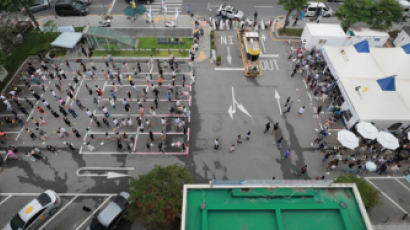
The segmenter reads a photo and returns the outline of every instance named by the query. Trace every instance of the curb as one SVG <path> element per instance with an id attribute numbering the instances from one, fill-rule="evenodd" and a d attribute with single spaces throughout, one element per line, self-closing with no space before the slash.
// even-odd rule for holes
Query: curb
<path id="1" fill-rule="evenodd" d="M 275 21 L 273 28 L 273 33 L 271 29 L 270 34 L 271 39 L 275 41 L 282 42 L 290 40 L 300 40 L 300 37 L 296 36 L 281 36 L 279 35 L 277 30 L 279 19 L 285 17 L 285 16 L 281 15 L 283 16 L 279 16 L 275 17 L 274 21 Z"/>

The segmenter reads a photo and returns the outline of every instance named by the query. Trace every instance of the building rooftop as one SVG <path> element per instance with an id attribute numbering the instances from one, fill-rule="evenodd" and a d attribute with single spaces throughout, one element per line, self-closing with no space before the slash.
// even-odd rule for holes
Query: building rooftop
<path id="1" fill-rule="evenodd" d="M 245 229 L 250 230 L 281 230 L 290 229 L 317 230 L 372 229 L 355 184 L 299 184 L 277 183 L 273 181 L 267 184 L 244 184 L 242 180 L 240 185 L 233 185 L 229 184 L 223 185 L 184 185 L 184 194 L 181 230 L 214 230 L 218 229 L 229 230 Z"/>

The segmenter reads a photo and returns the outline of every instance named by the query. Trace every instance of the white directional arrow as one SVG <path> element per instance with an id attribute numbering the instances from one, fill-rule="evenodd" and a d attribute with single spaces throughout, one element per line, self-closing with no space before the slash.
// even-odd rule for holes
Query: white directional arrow
<path id="1" fill-rule="evenodd" d="M 237 102 L 236 97 L 235 99 L 234 87 L 232 87 L 232 106 L 231 104 L 228 110 L 228 114 L 230 115 L 231 119 L 233 119 L 233 114 L 237 113 L 236 112 L 236 107 L 244 113 L 251 118 L 253 117 L 251 115 L 243 105 Z"/>
<path id="2" fill-rule="evenodd" d="M 264 34 L 262 34 L 261 38 L 262 42 L 261 42 L 264 54 L 266 51 L 264 43 L 266 39 L 266 38 Z"/>
<path id="3" fill-rule="evenodd" d="M 280 115 L 282 115 L 282 112 L 280 104 L 280 96 L 277 90 L 274 90 L 274 94 L 276 94 L 274 96 L 277 102 L 279 110 Z"/>
<path id="4" fill-rule="evenodd" d="M 231 64 L 232 60 L 232 58 L 230 52 L 230 48 L 231 47 L 227 46 L 227 54 L 228 52 L 227 59 L 228 63 Z"/>
<path id="5" fill-rule="evenodd" d="M 78 169 L 77 168 L 76 174 L 77 176 L 98 177 L 105 177 L 108 179 L 118 178 L 123 177 L 127 177 L 130 175 L 126 174 L 117 172 L 120 171 L 132 171 L 136 169 L 133 167 L 82 167 Z M 107 171 L 107 172 L 100 173 L 102 172 L 96 172 L 94 173 L 90 171 Z M 84 173 L 81 172 L 84 171 L 88 171 Z"/>

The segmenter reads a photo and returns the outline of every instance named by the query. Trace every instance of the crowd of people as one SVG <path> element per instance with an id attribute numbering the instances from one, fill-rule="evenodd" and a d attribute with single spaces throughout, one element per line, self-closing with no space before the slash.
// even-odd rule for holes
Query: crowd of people
<path id="1" fill-rule="evenodd" d="M 15 81 L 5 95 L 1 95 L 0 99 L 5 106 L 8 114 L 2 118 L 0 129 L 1 139 L 7 139 L 7 127 L 22 127 L 20 135 L 26 135 L 35 143 L 38 139 L 44 146 L 54 133 L 61 139 L 68 150 L 76 152 L 82 144 L 74 143 L 87 135 L 86 150 L 95 152 L 97 148 L 91 142 L 96 138 L 92 127 L 105 130 L 105 138 L 116 138 L 116 151 L 124 151 L 135 152 L 136 146 L 135 135 L 128 135 L 126 130 L 135 131 L 146 136 L 146 147 L 149 152 L 156 146 L 160 152 L 165 152 L 168 144 L 167 132 L 173 128 L 183 133 L 183 139 L 179 140 L 181 152 L 186 150 L 188 119 L 190 115 L 190 108 L 186 102 L 189 98 L 190 88 L 195 81 L 193 71 L 188 77 L 179 70 L 181 63 L 177 62 L 173 56 L 164 61 L 155 60 L 151 57 L 145 61 L 128 62 L 116 63 L 110 55 L 103 64 L 95 65 L 91 59 L 78 59 L 74 64 L 66 60 L 62 63 L 47 63 L 43 58 L 37 66 L 29 61 L 26 68 L 19 81 Z M 18 147 L 9 146 L 5 159 L 18 158 Z M 62 121 L 59 127 L 55 127 L 53 132 L 45 127 L 51 119 Z M 74 123 L 79 123 L 86 116 L 89 120 L 88 127 L 79 126 L 75 127 Z M 99 84 L 98 79 L 109 83 L 110 87 L 108 92 Z M 41 155 L 41 151 L 35 151 L 28 156 L 36 158 Z M 111 114 L 110 110 L 128 115 L 119 117 Z M 52 145 L 46 145 L 49 151 L 58 149 Z M 144 85 L 138 85 L 136 81 L 145 81 Z M 157 69 L 158 73 L 154 73 L 152 69 Z M 86 97 L 82 91 L 79 95 L 80 90 L 85 91 Z M 102 112 L 102 116 L 98 116 L 98 112 Z M 72 137 L 73 142 L 67 141 Z M 111 128 L 114 132 L 108 132 Z"/>
<path id="2" fill-rule="evenodd" d="M 328 143 L 329 133 L 329 129 L 334 127 L 343 128 L 342 117 L 344 112 L 341 107 L 343 102 L 336 80 L 332 75 L 320 51 L 314 48 L 310 50 L 306 50 L 301 48 L 296 48 L 290 53 L 289 58 L 292 68 L 290 77 L 299 77 L 303 79 L 314 98 L 322 98 L 325 100 L 317 100 L 316 112 L 319 116 L 323 112 L 325 112 L 325 121 L 320 123 L 322 126 L 313 142 L 323 154 L 322 162 L 327 171 L 339 169 L 343 170 L 347 173 L 363 174 L 367 172 L 366 166 L 366 162 L 371 161 L 376 163 L 377 167 L 376 173 L 381 174 L 389 173 L 396 174 L 399 172 L 410 172 L 409 170 L 402 170 L 402 165 L 401 161 L 409 159 L 410 143 L 408 136 L 409 127 L 404 127 L 400 131 L 394 130 L 387 130 L 393 133 L 398 137 L 401 146 L 394 151 L 384 148 L 375 140 L 361 139 L 359 147 L 355 150 L 350 150 L 339 144 L 332 144 Z M 289 96 L 284 107 L 290 109 L 293 102 Z M 360 136 L 354 126 L 350 130 Z"/>

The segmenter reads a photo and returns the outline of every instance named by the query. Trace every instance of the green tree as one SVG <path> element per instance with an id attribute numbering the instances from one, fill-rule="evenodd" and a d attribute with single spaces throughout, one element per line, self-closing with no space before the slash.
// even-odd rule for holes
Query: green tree
<path id="1" fill-rule="evenodd" d="M 374 9 L 375 5 L 375 1 L 373 0 L 345 0 L 343 4 L 339 7 L 336 13 L 336 15 L 341 22 L 342 28 L 346 31 L 352 25 L 358 22 L 370 23 L 370 20 L 372 16 L 372 10 Z"/>
<path id="2" fill-rule="evenodd" d="M 0 40 L 0 48 L 3 50 L 6 55 L 10 54 L 13 49 L 17 44 L 18 42 L 16 29 L 12 22 L 12 18 L 7 15 L 3 15 L 3 17 L 0 24 L 0 35 L 1 33 Z"/>
<path id="3" fill-rule="evenodd" d="M 285 24 L 283 28 L 284 31 L 286 31 L 286 27 L 288 26 L 289 22 L 289 17 L 294 10 L 300 11 L 304 9 L 305 6 L 307 6 L 309 0 L 279 0 L 278 3 L 279 5 L 283 5 L 282 6 L 287 12 L 285 20 Z"/>
<path id="4" fill-rule="evenodd" d="M 28 15 L 37 28 L 39 25 L 32 12 L 31 13 L 30 7 L 34 5 L 35 1 L 36 0 L 0 0 L 0 12 L 4 11 L 9 12 L 18 12 L 20 11 Z"/>
<path id="5" fill-rule="evenodd" d="M 391 26 L 393 22 L 399 22 L 403 15 L 402 16 L 403 9 L 400 5 L 396 0 L 381 0 L 375 4 L 375 9 L 371 11 L 372 15 L 370 19 L 370 25 L 373 27 L 381 29 L 387 29 Z"/>
<path id="6" fill-rule="evenodd" d="M 150 172 L 141 176 L 137 179 L 132 179 L 129 186 L 130 192 L 130 200 L 133 202 L 129 209 L 129 213 L 128 217 L 131 219 L 137 219 L 143 221 L 147 228 L 152 228 L 156 227 L 162 229 L 172 229 L 176 223 L 176 219 L 180 216 L 182 204 L 183 185 L 186 183 L 192 183 L 192 176 L 188 168 L 176 164 L 165 167 L 157 166 Z"/>
<path id="7" fill-rule="evenodd" d="M 336 15 L 341 22 L 342 27 L 346 31 L 351 26 L 356 23 L 361 22 L 366 23 L 371 26 L 377 28 L 386 29 L 391 26 L 393 22 L 398 22 L 402 18 L 402 14 L 403 10 L 400 5 L 396 0 L 380 0 L 376 2 L 375 0 L 345 0 L 343 4 L 338 8 Z"/>
<path id="8" fill-rule="evenodd" d="M 335 181 L 335 183 L 354 183 L 356 184 L 359 191 L 360 195 L 367 210 L 369 210 L 373 207 L 381 203 L 380 198 L 380 192 L 374 187 L 364 179 L 358 177 L 354 175 L 349 175 L 345 176 L 343 175 L 338 177 Z"/>

